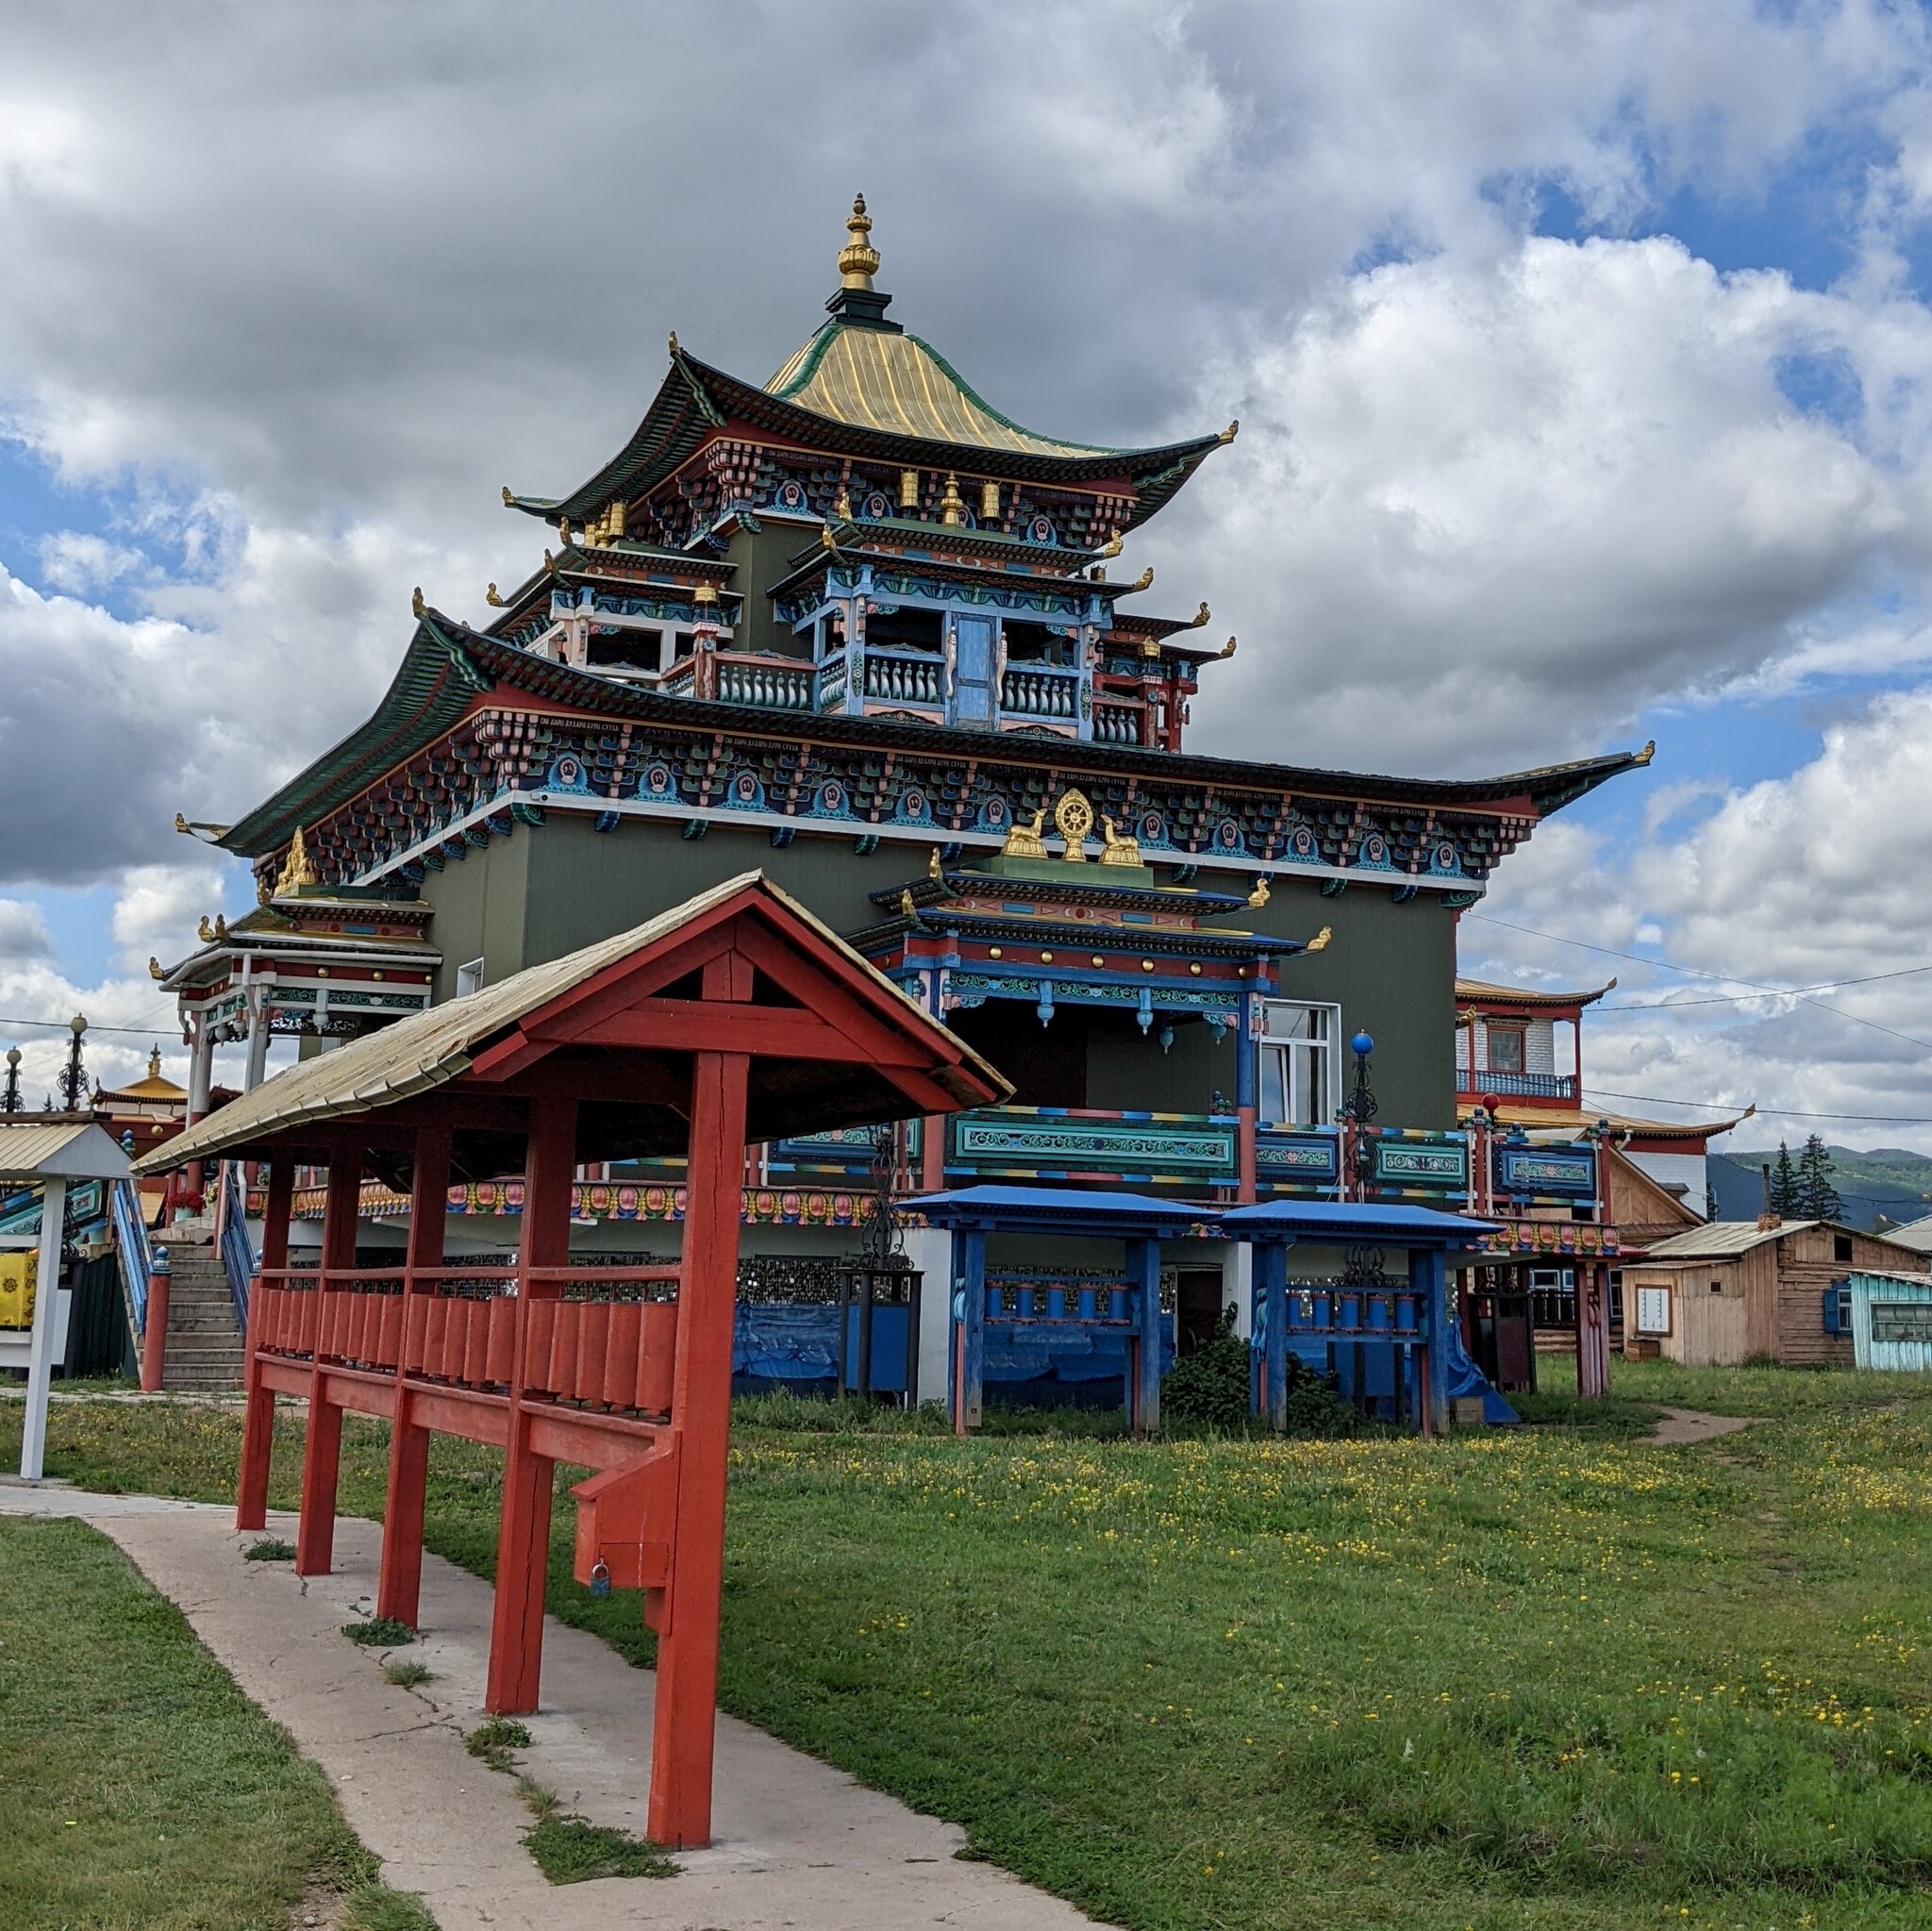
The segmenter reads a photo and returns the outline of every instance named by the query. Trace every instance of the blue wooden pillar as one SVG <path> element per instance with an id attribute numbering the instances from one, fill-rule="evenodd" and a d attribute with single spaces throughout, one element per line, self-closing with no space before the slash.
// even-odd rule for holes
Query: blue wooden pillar
<path id="1" fill-rule="evenodd" d="M 986 1302 L 985 1274 L 985 1232 L 979 1228 L 957 1227 L 952 1237 L 954 1283 L 951 1365 L 953 1417 L 956 1434 L 964 1435 L 979 1425 L 982 1413 Z"/>
<path id="2" fill-rule="evenodd" d="M 1236 1101 L 1238 1117 L 1236 1194 L 1239 1203 L 1251 1204 L 1257 1200 L 1257 1155 L 1258 1048 L 1255 1034 L 1257 1007 L 1254 992 L 1244 986 L 1239 996 L 1237 1010 L 1236 1053 Z M 1257 976 L 1266 964 L 1257 960 L 1256 967 Z"/>
<path id="3" fill-rule="evenodd" d="M 1264 1312 L 1264 1382 L 1269 1427 L 1277 1433 L 1286 1430 L 1287 1357 L 1287 1242 L 1270 1240 L 1255 1246 L 1253 1262 L 1256 1293 Z"/>
<path id="4" fill-rule="evenodd" d="M 1409 1253 L 1409 1284 L 1417 1302 L 1418 1319 L 1424 1326 L 1428 1393 L 1426 1410 L 1426 1432 L 1439 1435 L 1446 1431 L 1448 1410 L 1446 1387 L 1448 1354 L 1447 1269 L 1442 1251 L 1419 1249 Z"/>
<path id="5" fill-rule="evenodd" d="M 1131 1391 L 1134 1433 L 1144 1438 L 1158 1433 L 1161 1343 L 1159 1297 L 1160 1244 L 1155 1240 L 1136 1240 L 1125 1242 L 1126 1271 L 1134 1300 L 1137 1339 L 1130 1357 L 1135 1386 Z"/>

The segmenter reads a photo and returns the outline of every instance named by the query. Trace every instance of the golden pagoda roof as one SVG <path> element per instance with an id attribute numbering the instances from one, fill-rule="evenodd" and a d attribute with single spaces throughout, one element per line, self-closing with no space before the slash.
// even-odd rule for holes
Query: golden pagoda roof
<path id="1" fill-rule="evenodd" d="M 147 1075 L 123 1088 L 100 1092 L 97 1103 L 105 1104 L 122 1100 L 169 1103 L 187 1100 L 187 1090 L 160 1074 L 160 1053 L 157 1047 L 151 1054 Z"/>
<path id="2" fill-rule="evenodd" d="M 1492 1114 L 1501 1125 L 1580 1134 L 1603 1121 L 1615 1134 L 1630 1134 L 1642 1138 L 1712 1138 L 1728 1132 L 1756 1114 L 1755 1103 L 1731 1118 L 1696 1122 L 1669 1122 L 1624 1115 L 1608 1109 L 1518 1103 L 1504 1099 Z M 1457 1102 L 1458 1125 L 1467 1125 L 1481 1103 L 1465 1097 Z"/>
<path id="3" fill-rule="evenodd" d="M 841 424 L 929 441 L 1035 456 L 1082 458 L 1116 453 L 1107 448 L 1045 438 L 1013 424 L 979 397 L 936 350 L 917 337 L 874 326 L 854 325 L 836 319 L 824 324 L 763 386 L 772 396 Z"/>

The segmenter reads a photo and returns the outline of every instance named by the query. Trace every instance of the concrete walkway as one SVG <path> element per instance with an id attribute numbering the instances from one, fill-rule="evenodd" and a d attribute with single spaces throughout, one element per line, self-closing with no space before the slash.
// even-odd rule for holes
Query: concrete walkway
<path id="1" fill-rule="evenodd" d="M 420 1893 L 443 1931 L 601 1931 L 601 1927 L 662 1927 L 664 1931 L 898 1931 L 932 1923 L 974 1931 L 1068 1931 L 1094 1921 L 986 1864 L 956 1861 L 964 1832 L 916 1813 L 732 1718 L 719 1718 L 713 1847 L 680 1856 L 675 1878 L 603 1880 L 553 1889 L 520 1842 L 530 1822 L 509 1776 L 491 1772 L 463 1750 L 463 1733 L 481 1720 L 491 1601 L 489 1586 L 433 1556 L 424 1557 L 421 1640 L 402 1653 L 434 1673 L 414 1691 L 387 1683 L 381 1655 L 346 1642 L 340 1625 L 371 1614 L 380 1535 L 376 1524 L 345 1516 L 337 1523 L 335 1573 L 304 1581 L 287 1564 L 244 1562 L 230 1508 L 0 1481 L 0 1512 L 71 1515 L 90 1521 L 119 1543 L 251 1697 L 331 1778 L 352 1828 L 382 1860 L 385 1883 Z M 542 1711 L 526 1721 L 534 1740 L 520 1766 L 590 1821 L 643 1834 L 655 1676 L 628 1666 L 597 1638 L 546 1621 Z M 293 1539 L 294 1517 L 275 1515 L 267 1533 Z"/>

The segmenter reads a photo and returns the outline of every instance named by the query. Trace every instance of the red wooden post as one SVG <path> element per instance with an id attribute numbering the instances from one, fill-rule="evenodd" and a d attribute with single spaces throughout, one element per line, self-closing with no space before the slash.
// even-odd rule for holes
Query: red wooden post
<path id="1" fill-rule="evenodd" d="M 945 1190 L 944 1163 L 949 1119 L 941 1115 L 927 1115 L 922 1123 L 922 1173 L 920 1186 L 924 1192 L 938 1192 Z"/>
<path id="2" fill-rule="evenodd" d="M 277 1154 L 270 1160 L 258 1273 L 251 1294 L 244 1349 L 245 1415 L 238 1483 L 237 1530 L 258 1530 L 264 1527 L 269 1486 L 275 1396 L 263 1385 L 257 1352 L 262 1316 L 262 1297 L 266 1280 L 276 1279 L 288 1264 L 288 1234 L 292 1200 L 294 1161 L 288 1154 Z"/>
<path id="3" fill-rule="evenodd" d="M 140 1385 L 143 1392 L 159 1391 L 163 1386 L 166 1340 L 172 1284 L 171 1269 L 164 1255 L 158 1257 L 148 1278 L 146 1306 L 140 1367 Z"/>
<path id="4" fill-rule="evenodd" d="M 680 1437 L 675 1542 L 658 1643 L 648 1831 L 654 1840 L 671 1846 L 698 1846 L 709 1840 L 729 1422 L 730 1381 L 741 1202 L 738 1178 L 742 1159 L 749 1058 L 744 1055 L 698 1052 L 694 1061 L 673 1413 Z M 704 968 L 706 1002 L 749 999 L 752 974 L 747 961 L 730 954 Z"/>
<path id="5" fill-rule="evenodd" d="M 375 1614 L 416 1627 L 419 1610 L 422 1549 L 429 1432 L 413 1420 L 408 1357 L 411 1303 L 421 1292 L 434 1292 L 442 1259 L 452 1152 L 452 1125 L 448 1119 L 417 1129 L 395 1396 Z"/>
<path id="6" fill-rule="evenodd" d="M 530 1103 L 510 1406 L 485 1708 L 497 1714 L 525 1714 L 538 1708 L 555 1462 L 531 1451 L 524 1405 L 530 1304 L 534 1298 L 559 1298 L 561 1284 L 533 1282 L 532 1269 L 564 1267 L 568 1262 L 577 1104 L 569 1099 L 539 1098 Z"/>
<path id="7" fill-rule="evenodd" d="M 320 1319 L 311 1374 L 295 1572 L 303 1575 L 326 1573 L 331 1566 L 342 1421 L 342 1409 L 328 1399 L 322 1359 Z M 360 1146 L 339 1144 L 331 1150 L 324 1217 L 318 1297 L 326 1295 L 332 1277 L 354 1271 L 362 1157 Z"/>

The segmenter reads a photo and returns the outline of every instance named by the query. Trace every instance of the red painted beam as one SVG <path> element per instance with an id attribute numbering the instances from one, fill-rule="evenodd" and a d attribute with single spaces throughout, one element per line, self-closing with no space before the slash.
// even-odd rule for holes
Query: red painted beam
<path id="1" fill-rule="evenodd" d="M 704 1002 L 649 999 L 583 1026 L 571 1015 L 535 1032 L 538 1042 L 689 1052 L 703 1049 L 758 1057 L 910 1068 L 925 1066 L 930 1056 L 917 1056 L 903 1039 L 855 1040 L 800 1007 L 735 1006 L 723 1009 Z"/>

